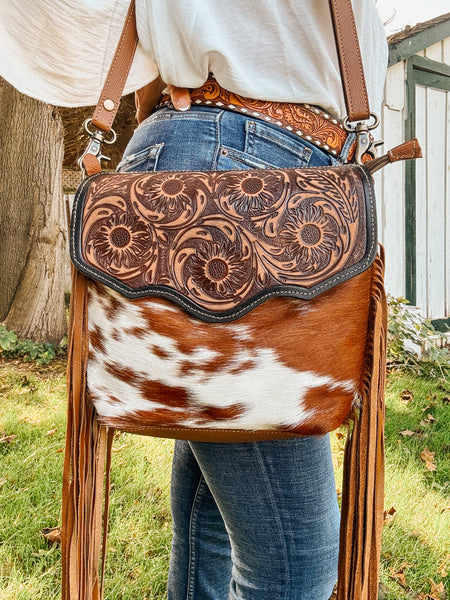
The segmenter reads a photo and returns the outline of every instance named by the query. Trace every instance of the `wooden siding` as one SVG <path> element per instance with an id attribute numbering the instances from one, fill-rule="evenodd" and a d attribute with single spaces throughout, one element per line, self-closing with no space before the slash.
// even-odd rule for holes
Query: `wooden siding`
<path id="1" fill-rule="evenodd" d="M 416 304 L 424 309 L 425 313 L 432 318 L 439 318 L 450 315 L 450 278 L 448 270 L 450 256 L 448 252 L 448 236 L 450 217 L 450 206 L 448 190 L 448 156 L 449 152 L 448 125 L 448 111 L 449 93 L 442 90 L 416 85 L 416 133 L 423 145 L 424 159 L 416 165 Z"/>
<path id="2" fill-rule="evenodd" d="M 404 166 L 401 162 L 387 167 L 376 176 L 376 187 L 378 210 L 379 238 L 386 251 L 386 289 L 395 296 L 405 296 L 405 192 Z M 395 146 L 405 139 L 404 131 L 405 115 L 405 63 L 400 62 L 390 68 L 386 82 L 385 102 L 382 112 L 382 119 L 379 134 L 380 139 L 384 140 L 384 152 Z"/>
<path id="3" fill-rule="evenodd" d="M 413 163 L 392 165 L 377 176 L 377 190 L 380 231 L 379 236 L 386 249 L 386 289 L 395 296 L 405 296 L 429 318 L 446 318 L 450 316 L 450 93 L 450 38 L 432 44 L 414 56 L 393 64 L 388 69 L 380 135 L 385 141 L 386 150 L 408 137 L 417 136 L 424 151 L 424 158 Z"/>

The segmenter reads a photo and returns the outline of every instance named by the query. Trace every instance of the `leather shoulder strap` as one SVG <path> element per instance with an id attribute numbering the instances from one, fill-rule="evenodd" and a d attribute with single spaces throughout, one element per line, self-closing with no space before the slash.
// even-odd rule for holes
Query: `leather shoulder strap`
<path id="1" fill-rule="evenodd" d="M 358 121 L 370 119 L 370 111 L 363 66 L 357 32 L 351 0 L 329 0 L 336 43 L 347 114 L 350 121 Z"/>
<path id="2" fill-rule="evenodd" d="M 329 0 L 340 68 L 348 117 L 350 121 L 367 120 L 370 116 L 370 111 L 361 56 L 351 0 Z M 129 9 L 121 36 L 98 103 L 96 107 L 92 121 L 93 125 L 102 131 L 108 132 L 111 128 L 119 106 L 120 100 L 133 59 L 138 42 L 135 13 L 135 0 L 131 0 Z"/>
<path id="3" fill-rule="evenodd" d="M 110 131 L 118 110 L 121 98 L 132 63 L 138 42 L 135 11 L 135 0 L 131 0 L 123 29 L 103 88 L 92 119 L 92 124 L 97 128 L 105 132 Z"/>

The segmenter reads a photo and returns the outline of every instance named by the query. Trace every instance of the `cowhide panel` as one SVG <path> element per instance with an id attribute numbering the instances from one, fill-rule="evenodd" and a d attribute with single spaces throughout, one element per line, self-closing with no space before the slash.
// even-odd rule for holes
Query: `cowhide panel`
<path id="1" fill-rule="evenodd" d="M 194 439 L 208 439 L 209 431 L 224 430 L 236 438 L 236 433 L 243 432 L 242 439 L 252 439 L 252 432 L 266 430 L 305 435 L 322 434 L 335 428 L 344 420 L 359 397 L 364 365 L 365 343 L 369 313 L 372 268 L 309 301 L 281 298 L 268 300 L 240 319 L 228 324 L 206 323 L 188 315 L 176 305 L 162 298 L 145 298 L 130 301 L 118 293 L 96 282 L 89 282 L 88 312 L 90 339 L 90 353 L 88 365 L 88 390 L 102 423 L 119 429 L 142 433 L 155 433 L 154 429 L 162 426 L 161 435 L 167 430 L 185 431 L 179 436 Z"/>

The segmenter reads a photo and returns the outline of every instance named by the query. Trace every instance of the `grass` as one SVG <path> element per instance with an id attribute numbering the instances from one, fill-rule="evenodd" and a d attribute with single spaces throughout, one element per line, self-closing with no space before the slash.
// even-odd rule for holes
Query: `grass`
<path id="1" fill-rule="evenodd" d="M 450 600 L 450 540 L 450 388 L 439 381 L 392 373 L 388 380 L 386 441 L 387 447 L 386 509 L 392 513 L 386 517 L 383 539 L 381 589 L 380 598 L 387 600 Z M 58 545 L 48 543 L 41 533 L 44 528 L 57 526 L 59 522 L 65 412 L 65 387 L 62 362 L 46 368 L 10 362 L 0 362 L 0 395 L 1 399 L 0 438 L 0 600 L 51 600 L 60 598 L 60 557 Z M 114 443 L 109 544 L 106 577 L 107 600 L 159 600 L 164 597 L 170 544 L 169 479 L 173 445 L 171 441 L 119 434 Z M 332 435 L 338 487 L 344 440 L 338 431 Z"/>
<path id="2" fill-rule="evenodd" d="M 386 597 L 391 599 L 415 597 L 431 592 L 434 597 L 450 598 L 450 578 L 446 574 L 450 568 L 450 387 L 437 380 L 420 379 L 397 375 L 389 377 L 388 394 L 388 408 L 386 426 L 386 507 L 396 509 L 392 524 L 385 527 L 383 538 L 383 581 L 393 591 Z M 404 390 L 410 390 L 413 394 L 403 394 Z"/>
<path id="3" fill-rule="evenodd" d="M 51 600 L 60 598 L 60 583 L 61 575 L 59 546 L 48 543 L 41 530 L 59 525 L 61 484 L 65 427 L 65 385 L 62 367 L 38 371 L 25 365 L 0 363 L 0 395 L 1 399 L 0 446 L 0 600 Z M 121 434 L 114 440 L 109 545 L 106 576 L 107 600 L 155 600 L 164 597 L 170 544 L 169 480 L 173 443 L 169 440 L 161 440 Z"/>

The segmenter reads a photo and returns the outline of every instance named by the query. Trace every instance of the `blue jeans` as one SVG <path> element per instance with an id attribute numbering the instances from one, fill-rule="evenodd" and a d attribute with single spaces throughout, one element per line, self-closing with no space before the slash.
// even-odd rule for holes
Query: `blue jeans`
<path id="1" fill-rule="evenodd" d="M 168 587 L 168 600 L 329 600 L 336 579 L 339 539 L 339 516 L 329 438 L 325 436 L 289 440 L 230 444 L 176 441 L 174 454 L 171 493 L 173 521 L 173 537 Z M 294 134 L 250 117 L 216 108 L 195 107 L 185 114 L 167 108 L 160 109 L 139 126 L 129 144 L 119 167 L 120 171 L 186 170 L 220 170 L 277 167 L 323 166 L 345 161 L 348 147 L 337 160 Z"/>

